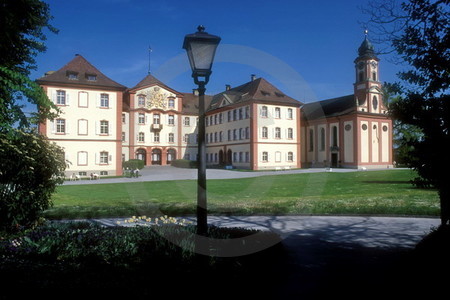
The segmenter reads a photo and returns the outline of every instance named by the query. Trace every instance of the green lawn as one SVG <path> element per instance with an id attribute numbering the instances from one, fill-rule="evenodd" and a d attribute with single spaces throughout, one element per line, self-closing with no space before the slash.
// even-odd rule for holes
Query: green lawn
<path id="1" fill-rule="evenodd" d="M 415 177 L 414 172 L 407 170 L 389 170 L 385 171 L 351 172 L 347 173 L 317 173 L 286 175 L 266 176 L 252 178 L 220 180 L 208 180 L 208 209 L 210 214 L 229 214 L 240 215 L 263 214 L 366 214 L 389 215 L 416 215 L 439 216 L 439 200 L 436 190 L 415 189 L 408 181 Z M 47 218 L 90 218 L 140 215 L 155 216 L 165 214 L 173 216 L 195 214 L 197 183 L 194 179 L 185 181 L 140 182 L 117 184 L 106 184 L 59 186 L 53 197 L 54 207 L 45 212 Z"/>

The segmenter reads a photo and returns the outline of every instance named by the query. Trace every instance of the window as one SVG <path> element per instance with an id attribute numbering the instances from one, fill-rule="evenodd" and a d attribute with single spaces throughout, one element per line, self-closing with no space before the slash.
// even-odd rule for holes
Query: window
<path id="1" fill-rule="evenodd" d="M 309 131 L 309 150 L 310 152 L 314 151 L 314 131 L 315 130 L 311 129 Z"/>
<path id="2" fill-rule="evenodd" d="M 108 175 L 108 171 L 100 171 L 100 175 L 105 176 L 107 176 Z"/>
<path id="3" fill-rule="evenodd" d="M 228 111 L 227 114 L 227 121 L 230 122 L 232 121 L 232 111 Z"/>
<path id="4" fill-rule="evenodd" d="M 275 110 L 275 118 L 279 118 L 277 119 L 281 118 L 281 109 L 278 107 L 276 107 Z"/>
<path id="5" fill-rule="evenodd" d="M 184 125 L 186 126 L 190 126 L 190 118 L 189 117 L 185 117 L 184 120 Z"/>
<path id="6" fill-rule="evenodd" d="M 139 132 L 138 137 L 138 142 L 145 142 L 145 133 L 143 132 Z"/>
<path id="7" fill-rule="evenodd" d="M 373 96 L 373 100 L 372 101 L 373 105 L 373 109 L 376 110 L 377 110 L 378 106 L 378 101 L 376 96 Z"/>
<path id="8" fill-rule="evenodd" d="M 68 72 L 67 76 L 69 80 L 78 80 L 78 73 L 74 72 Z"/>
<path id="9" fill-rule="evenodd" d="M 241 108 L 239 108 L 238 112 L 239 120 L 242 120 L 243 118 L 243 109 Z"/>
<path id="10" fill-rule="evenodd" d="M 219 124 L 222 124 L 223 122 L 223 113 L 220 113 L 219 116 Z"/>
<path id="11" fill-rule="evenodd" d="M 231 130 L 228 130 L 228 141 L 231 141 L 232 139 L 231 134 Z"/>
<path id="12" fill-rule="evenodd" d="M 264 162 L 268 162 L 268 152 L 262 152 L 262 161 Z"/>
<path id="13" fill-rule="evenodd" d="M 243 154 L 244 156 L 243 152 L 239 152 L 239 162 L 244 162 L 244 159 Z"/>
<path id="14" fill-rule="evenodd" d="M 237 140 L 238 138 L 237 133 L 238 135 L 237 129 L 234 129 L 233 132 L 233 140 Z"/>
<path id="15" fill-rule="evenodd" d="M 58 92 L 57 90 L 56 99 L 56 104 L 59 105 L 66 105 L 66 92 L 64 91 L 59 90 Z"/>
<path id="16" fill-rule="evenodd" d="M 260 115 L 262 116 L 260 117 L 264 117 L 267 118 L 268 116 L 268 110 L 267 106 L 262 106 Z"/>
<path id="17" fill-rule="evenodd" d="M 287 161 L 292 162 L 293 160 L 293 152 L 288 152 L 287 159 Z"/>
<path id="18" fill-rule="evenodd" d="M 126 122 L 126 115 L 124 114 L 122 114 L 122 123 L 125 124 Z"/>
<path id="19" fill-rule="evenodd" d="M 124 132 L 122 132 L 121 138 L 122 142 L 125 142 L 126 140 L 126 133 Z"/>
<path id="20" fill-rule="evenodd" d="M 250 153 L 249 152 L 245 152 L 245 162 L 248 162 L 246 163 L 250 162 Z"/>
<path id="21" fill-rule="evenodd" d="M 205 117 L 205 126 L 209 126 L 209 118 L 207 117 Z"/>
<path id="22" fill-rule="evenodd" d="M 219 136 L 219 142 L 222 142 L 223 140 L 223 133 L 224 132 L 220 131 Z"/>
<path id="23" fill-rule="evenodd" d="M 245 108 L 245 119 L 251 118 L 250 117 L 250 108 L 251 107 L 247 106 Z"/>
<path id="24" fill-rule="evenodd" d="M 218 132 L 215 132 L 214 135 L 214 142 L 218 142 Z"/>
<path id="25" fill-rule="evenodd" d="M 185 134 L 183 138 L 183 142 L 188 143 L 189 143 L 189 134 Z"/>
<path id="26" fill-rule="evenodd" d="M 218 114 L 214 115 L 214 124 L 219 124 L 218 121 L 218 115 L 216 115 Z"/>
<path id="27" fill-rule="evenodd" d="M 100 121 L 100 134 L 104 135 L 108 135 L 109 133 L 109 122 L 107 121 Z"/>
<path id="28" fill-rule="evenodd" d="M 108 108 L 109 106 L 109 95 L 107 94 L 101 94 L 100 101 L 100 107 L 104 108 Z"/>
<path id="29" fill-rule="evenodd" d="M 96 81 L 97 79 L 97 75 L 91 74 L 86 74 L 86 79 L 89 81 Z"/>
<path id="30" fill-rule="evenodd" d="M 281 129 L 278 127 L 276 127 L 275 130 L 275 138 L 280 139 L 281 137 Z"/>
<path id="31" fill-rule="evenodd" d="M 155 132 L 154 135 L 154 142 L 160 142 L 160 133 L 159 132 Z"/>
<path id="32" fill-rule="evenodd" d="M 233 154 L 233 162 L 238 162 L 238 154 L 239 153 L 235 152 Z"/>
<path id="33" fill-rule="evenodd" d="M 262 127 L 262 138 L 268 138 L 268 128 L 266 127 Z"/>
<path id="34" fill-rule="evenodd" d="M 373 82 L 374 81 L 378 80 L 377 79 L 376 72 L 373 72 L 372 75 Z"/>
<path id="35" fill-rule="evenodd" d="M 287 135 L 288 139 L 293 139 L 293 129 L 292 128 L 288 128 Z"/>
<path id="36" fill-rule="evenodd" d="M 145 104 L 145 96 L 141 95 L 139 96 L 138 97 L 138 106 L 144 106 Z"/>
<path id="37" fill-rule="evenodd" d="M 237 110 L 235 108 L 233 111 L 233 119 L 234 121 L 238 120 L 237 114 Z"/>
<path id="38" fill-rule="evenodd" d="M 245 137 L 246 139 L 250 139 L 250 128 L 248 127 L 246 127 L 245 132 Z"/>
<path id="39" fill-rule="evenodd" d="M 153 117 L 153 124 L 160 124 L 160 115 L 158 114 L 154 114 Z"/>
<path id="40" fill-rule="evenodd" d="M 325 151 L 325 130 L 326 129 L 322 128 L 320 130 L 320 151 Z"/>
<path id="41" fill-rule="evenodd" d="M 362 82 L 364 79 L 364 73 L 363 72 L 359 72 L 359 82 Z"/>
<path id="42" fill-rule="evenodd" d="M 240 128 L 239 131 L 239 139 L 241 140 L 245 138 L 245 132 L 243 128 Z"/>
<path id="43" fill-rule="evenodd" d="M 168 137 L 169 143 L 174 143 L 174 134 L 173 133 L 169 133 Z"/>
<path id="44" fill-rule="evenodd" d="M 289 119 L 293 119 L 293 109 L 289 108 L 287 112 L 288 112 L 287 117 Z"/>
<path id="45" fill-rule="evenodd" d="M 109 153 L 105 151 L 101 151 L 103 152 L 100 152 L 100 164 L 108 164 L 108 161 Z"/>
<path id="46" fill-rule="evenodd" d="M 66 132 L 66 120 L 64 119 L 57 119 L 56 122 L 56 133 L 63 134 L 67 133 Z"/>
<path id="47" fill-rule="evenodd" d="M 168 115 L 168 124 L 170 125 L 174 125 L 175 121 L 174 115 Z"/>
<path id="48" fill-rule="evenodd" d="M 145 124 L 145 113 L 139 113 L 138 116 L 138 124 Z"/>
<path id="49" fill-rule="evenodd" d="M 332 129 L 332 145 L 333 147 L 337 147 L 338 143 L 338 133 L 337 126 L 333 126 Z"/>
<path id="50" fill-rule="evenodd" d="M 175 100 L 173 98 L 169 98 L 168 101 L 168 107 L 173 109 L 174 107 L 175 109 Z"/>

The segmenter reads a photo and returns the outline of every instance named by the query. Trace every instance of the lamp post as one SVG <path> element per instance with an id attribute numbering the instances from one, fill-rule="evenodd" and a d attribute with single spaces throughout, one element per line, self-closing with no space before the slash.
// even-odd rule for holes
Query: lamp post
<path id="1" fill-rule="evenodd" d="M 221 38 L 217 36 L 211 35 L 204 31 L 206 27 L 199 25 L 196 33 L 186 35 L 184 39 L 183 46 L 187 53 L 192 71 L 192 76 L 194 79 L 194 83 L 198 85 L 199 99 L 199 112 L 198 135 L 198 176 L 197 199 L 197 235 L 207 235 L 207 216 L 206 171 L 206 155 L 205 132 L 205 102 L 204 97 L 206 88 L 205 87 L 208 82 L 216 50 Z"/>

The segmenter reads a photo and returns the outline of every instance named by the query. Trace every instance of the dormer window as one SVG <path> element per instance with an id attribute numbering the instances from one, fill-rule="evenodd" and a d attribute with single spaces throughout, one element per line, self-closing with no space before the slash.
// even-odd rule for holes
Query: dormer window
<path id="1" fill-rule="evenodd" d="M 86 74 L 86 79 L 89 81 L 96 81 L 97 79 L 97 75 L 93 74 Z"/>
<path id="2" fill-rule="evenodd" d="M 69 80 L 78 80 L 78 73 L 76 72 L 71 71 L 67 71 L 67 73 L 66 73 Z"/>

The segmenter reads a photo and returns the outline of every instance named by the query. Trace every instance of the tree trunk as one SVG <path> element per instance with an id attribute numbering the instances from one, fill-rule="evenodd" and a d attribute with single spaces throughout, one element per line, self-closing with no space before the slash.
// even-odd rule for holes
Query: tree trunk
<path id="1" fill-rule="evenodd" d="M 442 226 L 449 225 L 450 223 L 450 189 L 447 185 L 443 185 L 439 190 L 440 201 L 441 211 L 441 224 Z"/>

